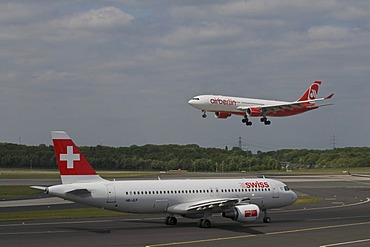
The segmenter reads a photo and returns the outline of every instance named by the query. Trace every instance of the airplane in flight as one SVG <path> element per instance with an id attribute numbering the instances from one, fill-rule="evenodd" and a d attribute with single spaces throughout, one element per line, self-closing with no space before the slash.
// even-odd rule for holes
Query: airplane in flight
<path id="1" fill-rule="evenodd" d="M 75 202 L 95 207 L 122 212 L 137 213 L 167 213 L 165 220 L 166 225 L 177 225 L 176 214 L 186 218 L 199 219 L 198 226 L 202 228 L 208 228 L 212 226 L 209 217 L 216 213 L 221 213 L 222 216 L 238 222 L 246 223 L 255 221 L 264 213 L 263 222 L 268 223 L 272 220 L 267 215 L 267 209 L 284 207 L 293 204 L 298 196 L 285 184 L 279 181 L 265 178 L 247 179 L 208 179 L 146 180 L 111 181 L 101 178 L 94 170 L 65 131 L 52 131 L 51 133 L 61 178 L 62 184 L 47 187 L 37 186 L 30 186 L 35 189 L 40 189 L 51 195 Z"/>
<path id="2" fill-rule="evenodd" d="M 248 126 L 252 126 L 252 122 L 249 119 L 249 117 L 260 117 L 260 121 L 266 125 L 270 125 L 271 121 L 266 118 L 269 117 L 283 117 L 290 116 L 306 112 L 323 106 L 327 106 L 332 104 L 316 105 L 315 102 L 331 99 L 334 94 L 331 94 L 324 98 L 316 98 L 322 81 L 314 81 L 311 85 L 298 100 L 292 102 L 258 99 L 216 95 L 203 95 L 195 96 L 187 102 L 193 107 L 202 111 L 202 117 L 207 118 L 207 112 L 214 112 L 216 118 L 225 119 L 233 115 L 238 115 L 243 116 L 242 122 Z"/>

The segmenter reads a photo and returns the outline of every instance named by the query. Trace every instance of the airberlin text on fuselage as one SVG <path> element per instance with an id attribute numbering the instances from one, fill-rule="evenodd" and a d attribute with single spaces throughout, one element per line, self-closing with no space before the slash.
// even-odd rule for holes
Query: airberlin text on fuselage
<path id="1" fill-rule="evenodd" d="M 230 99 L 212 98 L 210 100 L 211 105 L 212 104 L 228 105 L 235 105 L 238 103 L 234 100 Z"/>
<path id="2" fill-rule="evenodd" d="M 269 182 L 261 182 L 255 181 L 257 182 L 245 182 L 246 189 L 247 188 L 268 188 L 270 187 L 268 183 Z"/>

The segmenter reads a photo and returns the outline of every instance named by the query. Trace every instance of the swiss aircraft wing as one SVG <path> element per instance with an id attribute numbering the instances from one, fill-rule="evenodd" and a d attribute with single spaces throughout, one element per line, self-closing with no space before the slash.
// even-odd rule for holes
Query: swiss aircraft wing
<path id="1" fill-rule="evenodd" d="M 244 198 L 221 198 L 208 200 L 204 200 L 196 202 L 187 203 L 183 203 L 171 206 L 168 210 L 169 212 L 180 213 L 186 213 L 190 211 L 199 211 L 216 208 L 221 208 L 233 206 L 237 204 L 247 204 L 250 200 L 249 196 Z"/>
<path id="2" fill-rule="evenodd" d="M 314 104 L 316 102 L 325 100 L 330 99 L 332 98 L 334 94 L 331 94 L 324 98 L 313 99 L 301 101 L 289 102 L 281 104 L 265 105 L 246 106 L 242 106 L 238 107 L 238 110 L 241 110 L 246 111 L 251 108 L 256 108 L 261 109 L 264 114 L 275 113 L 281 111 L 288 110 L 292 110 L 296 107 L 301 107 L 307 104 L 308 103 Z M 330 104 L 325 104 L 327 105 L 312 105 L 313 108 L 316 108 L 329 105 Z"/>

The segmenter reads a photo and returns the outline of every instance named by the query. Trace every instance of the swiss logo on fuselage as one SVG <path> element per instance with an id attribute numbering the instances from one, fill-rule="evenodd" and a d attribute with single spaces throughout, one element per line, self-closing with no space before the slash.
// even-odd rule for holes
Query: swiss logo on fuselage
<path id="1" fill-rule="evenodd" d="M 263 182 L 259 181 L 251 182 L 247 181 L 249 182 L 242 183 L 241 186 L 244 188 L 269 188 L 270 186 L 268 182 Z"/>

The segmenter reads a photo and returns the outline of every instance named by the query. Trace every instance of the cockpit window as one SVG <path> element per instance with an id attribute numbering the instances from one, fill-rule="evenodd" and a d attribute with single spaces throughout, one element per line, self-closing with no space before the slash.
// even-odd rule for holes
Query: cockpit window
<path id="1" fill-rule="evenodd" d="M 195 97 L 193 98 L 191 99 L 193 100 L 198 100 L 200 99 Z"/>
<path id="2" fill-rule="evenodd" d="M 288 186 L 284 186 L 284 190 L 287 191 L 291 190 L 290 189 Z"/>

